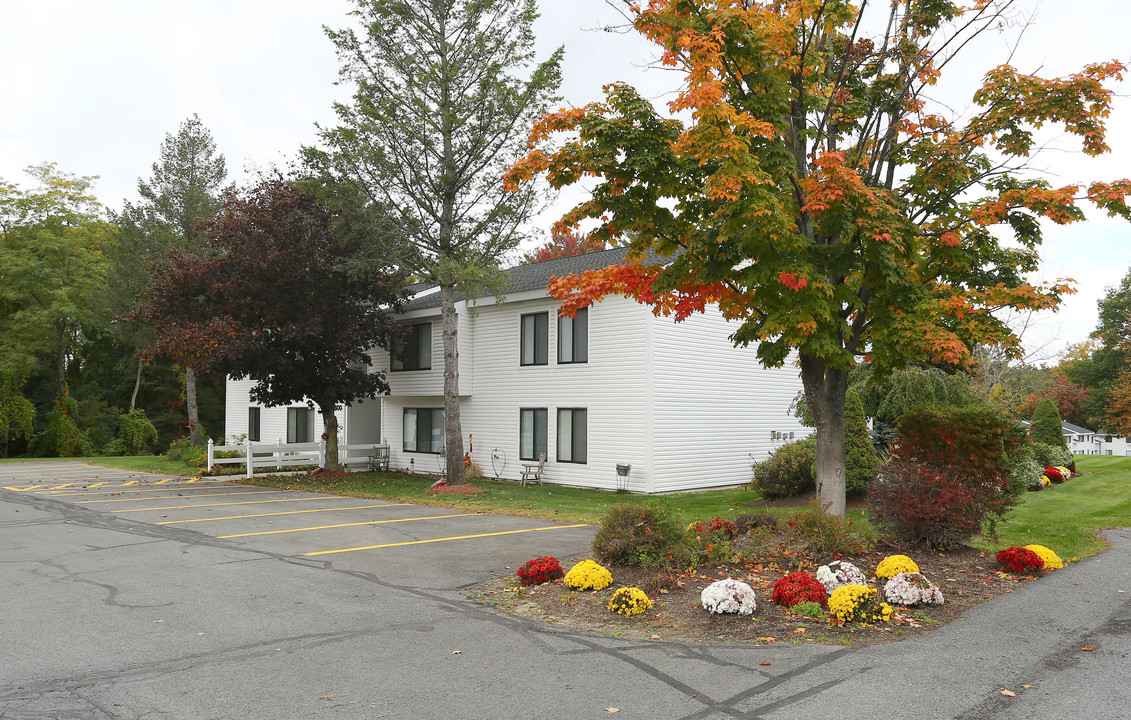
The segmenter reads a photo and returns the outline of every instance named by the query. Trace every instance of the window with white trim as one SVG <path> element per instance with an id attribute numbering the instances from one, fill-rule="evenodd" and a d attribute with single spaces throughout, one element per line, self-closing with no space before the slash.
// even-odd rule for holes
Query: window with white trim
<path id="1" fill-rule="evenodd" d="M 557 462 L 587 463 L 587 408 L 559 408 L 557 412 Z"/>
<path id="2" fill-rule="evenodd" d="M 442 408 L 405 408 L 403 412 L 403 451 L 412 452 L 439 454 L 444 448 L 444 412 Z"/>
<path id="3" fill-rule="evenodd" d="M 520 460 L 537 461 L 542 453 L 547 453 L 547 425 L 548 413 L 546 408 L 522 408 L 520 412 Z"/>
<path id="4" fill-rule="evenodd" d="M 558 364 L 581 363 L 587 363 L 588 357 L 587 349 L 588 341 L 588 308 L 584 308 L 577 310 L 574 318 L 564 317 L 558 318 Z"/>
<path id="5" fill-rule="evenodd" d="M 431 370 L 432 348 L 432 323 L 418 323 L 410 326 L 392 354 L 390 367 L 392 371 Z"/>
<path id="6" fill-rule="evenodd" d="M 287 409 L 287 443 L 305 443 L 313 441 L 314 431 L 314 410 L 308 407 L 292 407 Z"/>
<path id="7" fill-rule="evenodd" d="M 520 365 L 548 365 L 548 312 L 523 314 L 520 319 Z"/>

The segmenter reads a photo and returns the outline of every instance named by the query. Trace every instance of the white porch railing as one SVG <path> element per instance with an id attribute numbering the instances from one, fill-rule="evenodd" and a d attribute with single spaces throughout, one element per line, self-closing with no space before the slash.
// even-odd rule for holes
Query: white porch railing
<path id="1" fill-rule="evenodd" d="M 245 477 L 251 478 L 255 468 L 274 467 L 277 471 L 290 467 L 315 464 L 324 468 L 326 463 L 326 444 L 324 440 L 310 443 L 284 443 L 281 439 L 274 443 L 255 442 L 247 441 L 241 444 L 217 445 L 209 438 L 207 448 L 207 471 L 218 465 L 246 465 Z M 345 466 L 353 464 L 368 464 L 377 443 L 339 445 L 339 464 Z M 216 457 L 221 452 L 227 453 L 234 452 L 239 454 L 234 457 Z"/>

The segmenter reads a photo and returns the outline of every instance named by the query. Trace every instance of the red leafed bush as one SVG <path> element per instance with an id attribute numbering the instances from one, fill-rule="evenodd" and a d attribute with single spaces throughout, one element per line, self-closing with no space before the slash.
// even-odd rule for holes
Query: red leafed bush
<path id="1" fill-rule="evenodd" d="M 1037 553 L 1026 548 L 1013 546 L 1000 551 L 996 556 L 997 561 L 1018 574 L 1032 574 L 1044 569 L 1044 561 Z"/>
<path id="2" fill-rule="evenodd" d="M 1048 466 L 1044 468 L 1043 473 L 1051 481 L 1055 483 L 1063 483 L 1066 479 L 1060 469 L 1054 466 Z"/>
<path id="3" fill-rule="evenodd" d="M 919 544 L 932 548 L 948 548 L 962 544 L 980 532 L 987 513 L 986 496 L 995 491 L 982 485 L 973 484 L 958 471 L 935 468 L 904 460 L 893 460 L 881 467 L 876 480 L 868 488 L 869 519 L 886 537 L 899 541 Z"/>
<path id="4" fill-rule="evenodd" d="M 1011 469 L 1016 456 L 1023 452 L 1027 444 L 1027 431 L 1004 414 L 990 409 L 977 407 L 943 408 L 923 406 L 900 417 L 897 429 L 899 444 L 894 457 L 933 468 L 965 483 L 976 498 L 983 503 L 990 523 L 1002 517 L 1026 492 L 1025 483 L 1013 480 Z"/>
<path id="5" fill-rule="evenodd" d="M 550 555 L 531 560 L 518 569 L 516 575 L 524 585 L 538 584 L 562 578 L 565 574 L 558 560 Z"/>
<path id="6" fill-rule="evenodd" d="M 792 572 L 776 581 L 773 589 L 772 598 L 774 602 L 788 608 L 802 602 L 810 601 L 815 602 L 823 606 L 827 604 L 827 591 L 823 584 L 812 575 L 804 572 Z"/>
<path id="7" fill-rule="evenodd" d="M 737 527 L 733 522 L 717 517 L 716 517 L 706 523 L 706 530 L 708 534 L 724 536 L 728 538 L 733 537 L 737 531 Z"/>

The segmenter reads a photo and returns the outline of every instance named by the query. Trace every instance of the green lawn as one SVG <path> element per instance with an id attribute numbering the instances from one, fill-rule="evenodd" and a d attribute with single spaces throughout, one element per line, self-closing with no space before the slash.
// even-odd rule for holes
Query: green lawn
<path id="1" fill-rule="evenodd" d="M 1081 476 L 1038 492 L 1027 492 L 1022 502 L 1006 516 L 1006 523 L 999 525 L 997 541 L 980 537 L 974 544 L 995 552 L 1006 547 L 1039 544 L 1050 548 L 1067 561 L 1082 558 L 1102 552 L 1107 546 L 1095 532 L 1106 528 L 1131 526 L 1131 457 L 1077 456 L 1077 469 Z"/>

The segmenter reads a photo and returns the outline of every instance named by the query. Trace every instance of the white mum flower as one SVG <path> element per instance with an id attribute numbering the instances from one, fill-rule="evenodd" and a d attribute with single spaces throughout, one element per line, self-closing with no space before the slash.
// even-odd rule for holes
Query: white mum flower
<path id="1" fill-rule="evenodd" d="M 736 614 L 751 615 L 756 608 L 755 594 L 753 588 L 747 583 L 728 578 L 711 583 L 701 591 L 701 603 L 703 608 L 714 614 Z"/>
<path id="2" fill-rule="evenodd" d="M 829 595 L 836 589 L 845 585 L 867 585 L 866 577 L 862 571 L 852 563 L 840 561 L 834 561 L 819 567 L 815 574 L 816 578 L 824 585 Z"/>
<path id="3" fill-rule="evenodd" d="M 904 606 L 918 604 L 942 604 L 944 599 L 940 588 L 920 573 L 914 572 L 910 573 L 906 572 L 897 574 L 884 585 L 884 595 L 888 602 Z"/>

